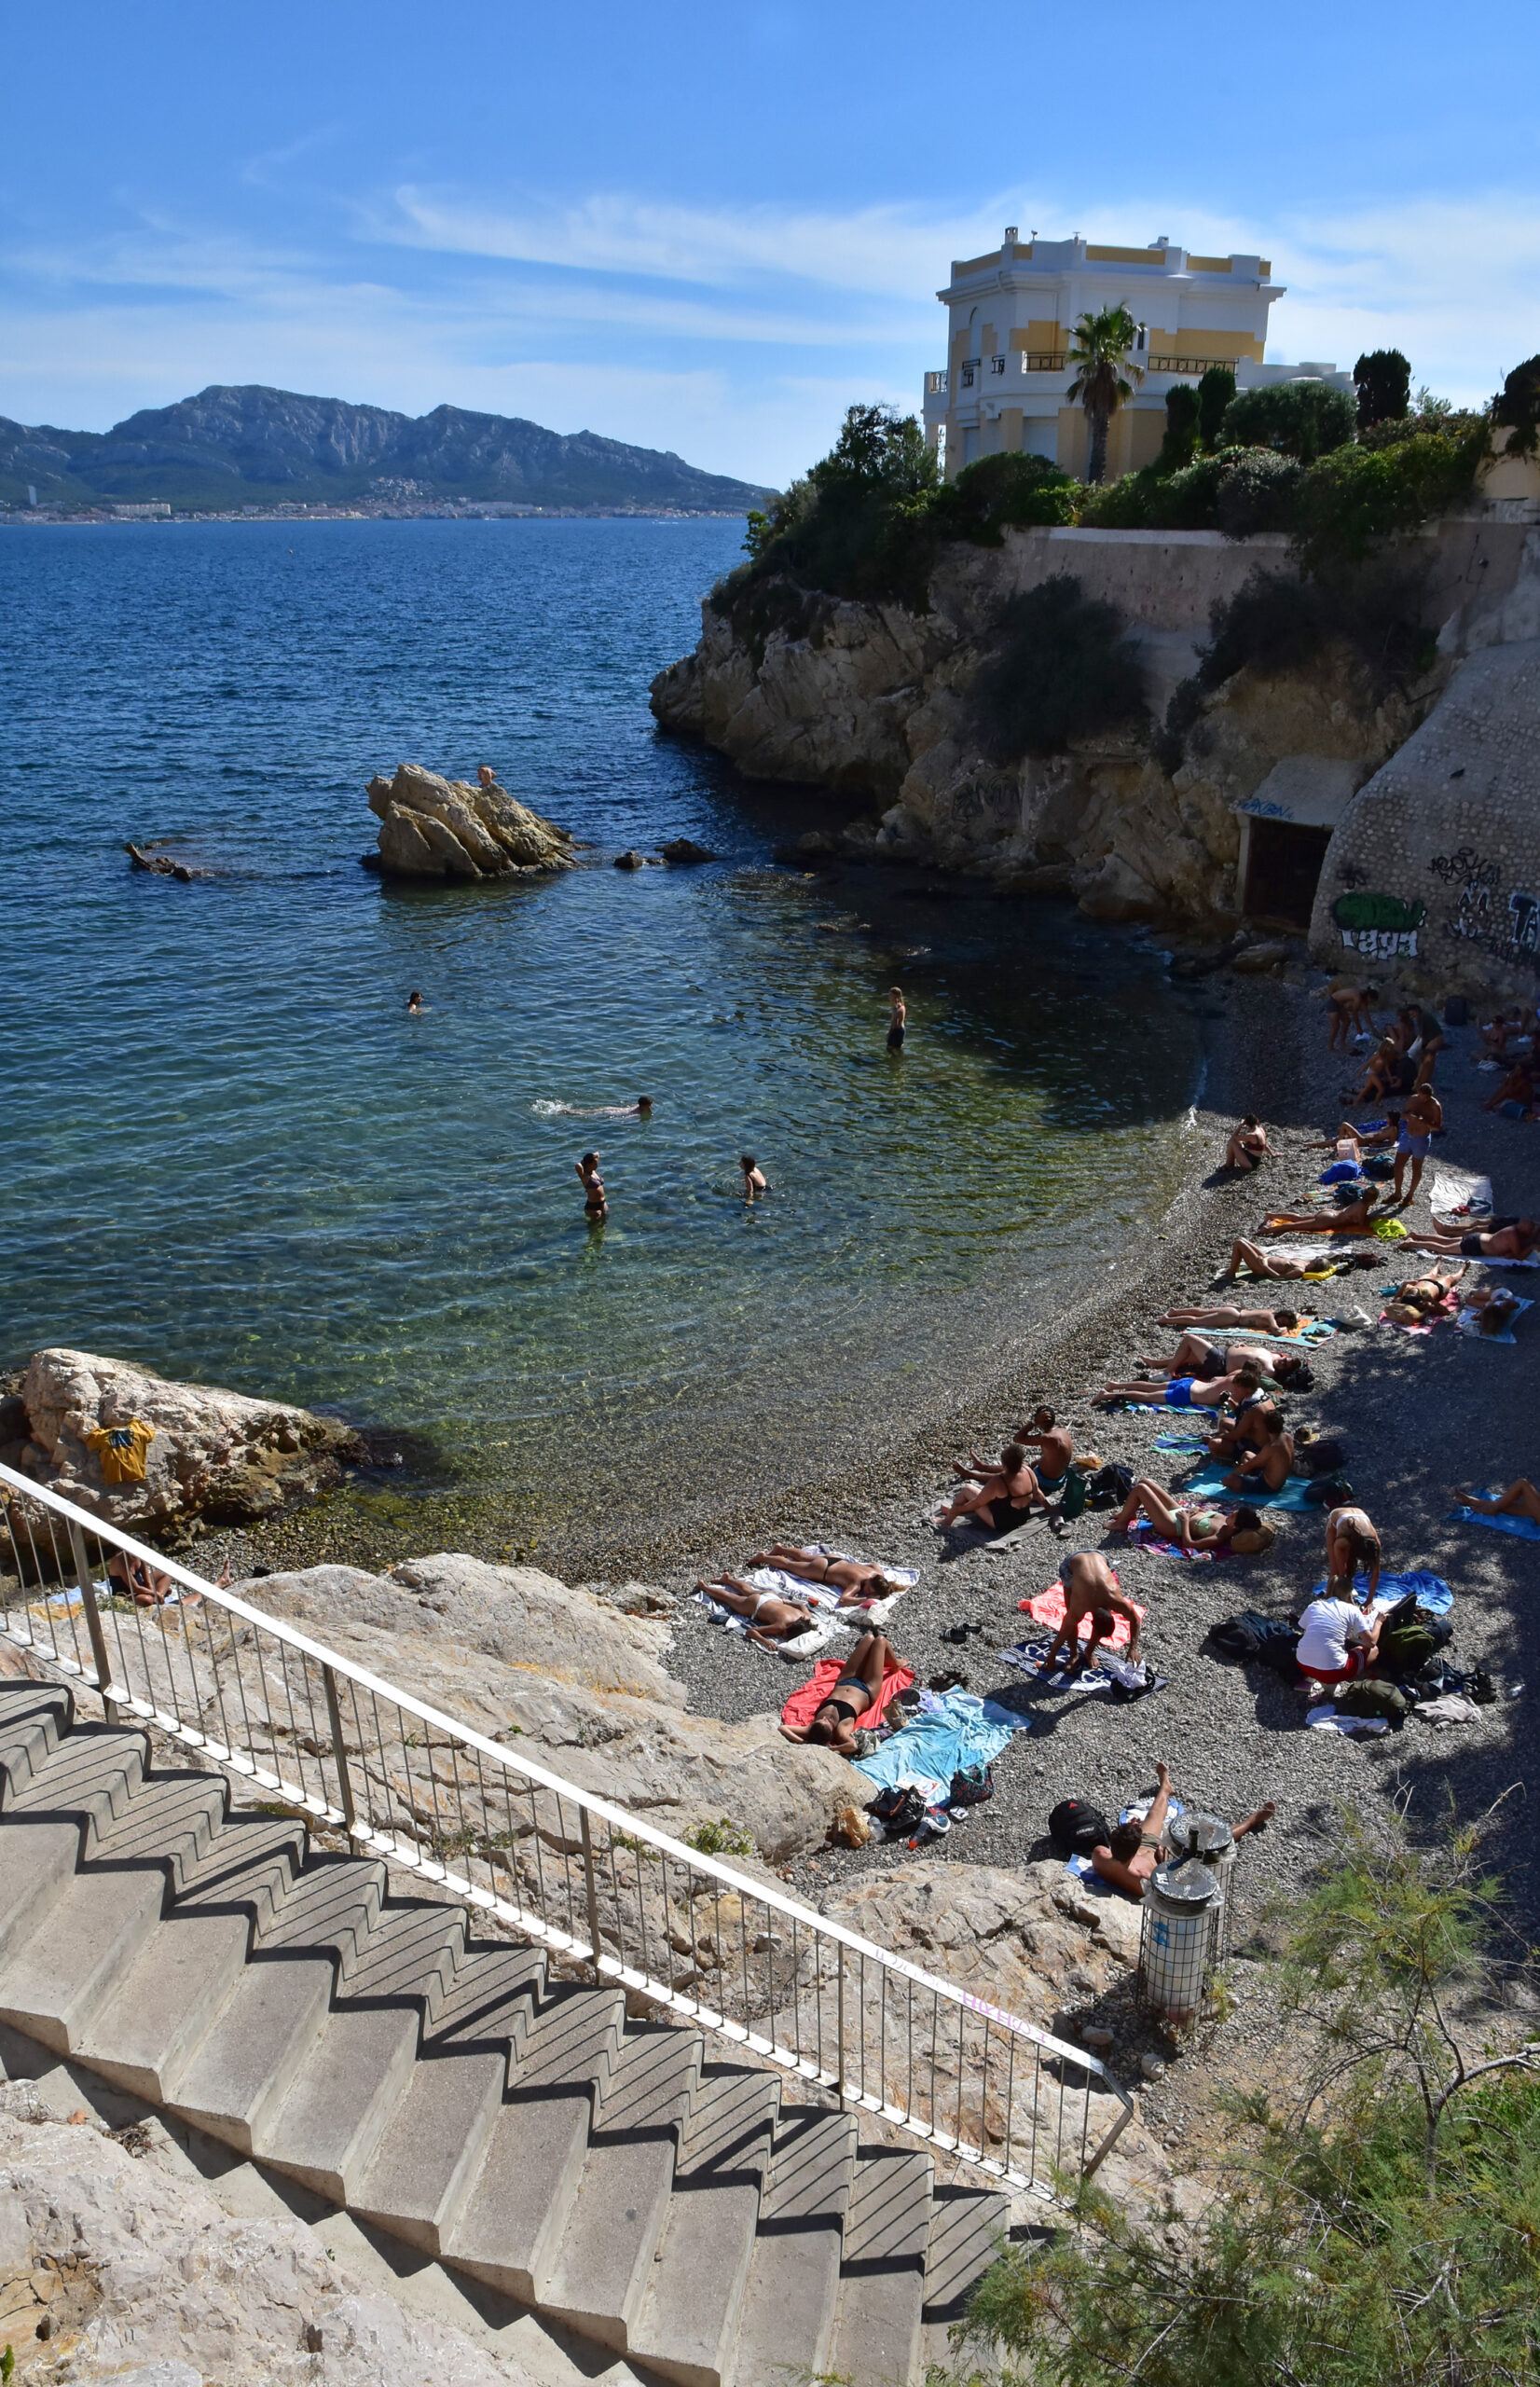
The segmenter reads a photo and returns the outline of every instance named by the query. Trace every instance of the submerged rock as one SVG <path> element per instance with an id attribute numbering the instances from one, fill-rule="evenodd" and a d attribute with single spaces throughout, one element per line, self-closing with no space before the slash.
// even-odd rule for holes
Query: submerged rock
<path id="1" fill-rule="evenodd" d="M 645 868 L 646 857 L 639 849 L 630 849 L 623 852 L 615 858 L 613 866 L 617 869 L 631 872 Z"/>
<path id="2" fill-rule="evenodd" d="M 418 765 L 402 764 L 392 780 L 378 776 L 368 785 L 369 807 L 379 817 L 378 866 L 386 876 L 473 879 L 571 867 L 575 860 L 571 835 L 516 801 L 498 785 L 478 786 L 449 780 Z"/>
<path id="3" fill-rule="evenodd" d="M 716 853 L 687 837 L 681 837 L 668 842 L 661 847 L 660 851 L 665 862 L 676 865 L 693 865 L 706 863 L 717 859 Z"/>
<path id="4" fill-rule="evenodd" d="M 136 1536 L 159 1536 L 196 1525 L 227 1525 L 258 1521 L 340 1483 L 343 1465 L 362 1462 L 367 1452 L 351 1428 L 297 1406 L 254 1399 L 226 1389 L 174 1382 L 117 1359 L 56 1346 L 35 1352 L 25 1369 L 19 1396 L 6 1403 L 0 1457 L 21 1472 Z"/>

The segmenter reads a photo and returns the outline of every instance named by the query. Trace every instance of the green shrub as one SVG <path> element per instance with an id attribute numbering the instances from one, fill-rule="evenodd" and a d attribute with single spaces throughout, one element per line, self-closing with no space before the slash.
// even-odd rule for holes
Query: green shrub
<path id="1" fill-rule="evenodd" d="M 1079 518 L 1081 526 L 1108 529 L 1149 528 L 1153 492 L 1160 477 L 1158 467 L 1151 466 L 1116 480 L 1084 488 L 1080 490 Z"/>
<path id="2" fill-rule="evenodd" d="M 751 1833 L 724 1815 L 714 1821 L 705 1821 L 682 1835 L 684 1844 L 704 1855 L 753 1856 L 757 1851 Z"/>
<path id="3" fill-rule="evenodd" d="M 1410 532 L 1430 516 L 1469 498 L 1485 447 L 1483 435 L 1454 438 L 1424 433 L 1382 448 L 1344 448 L 1322 458 L 1302 476 L 1295 499 L 1295 534 L 1305 569 L 1319 575 L 1363 560 L 1377 543 Z"/>
<path id="4" fill-rule="evenodd" d="M 1201 377 L 1197 386 L 1199 436 L 1205 451 L 1214 449 L 1220 442 L 1225 413 L 1236 393 L 1236 376 L 1231 368 L 1216 366 L 1208 367 Z"/>
<path id="5" fill-rule="evenodd" d="M 961 538 L 979 545 L 1000 545 L 1006 527 L 1054 526 L 1074 522 L 1077 485 L 1051 461 L 1023 450 L 991 455 L 965 467 L 954 480 L 937 489 L 927 512 L 941 538 Z"/>
<path id="6" fill-rule="evenodd" d="M 1286 531 L 1291 529 L 1294 498 L 1303 469 L 1295 459 L 1267 448 L 1248 448 L 1224 451 L 1219 459 L 1222 468 L 1216 493 L 1215 513 L 1217 526 L 1230 538 L 1238 539 L 1262 532 Z"/>
<path id="7" fill-rule="evenodd" d="M 1320 379 L 1258 387 L 1239 393 L 1226 409 L 1221 434 L 1224 446 L 1268 447 L 1295 457 L 1306 464 L 1353 440 L 1356 417 L 1353 400 Z"/>
<path id="8" fill-rule="evenodd" d="M 1492 421 L 1511 431 L 1507 453 L 1521 456 L 1533 454 L 1540 436 L 1540 354 L 1528 359 L 1506 376 L 1502 393 L 1492 403 Z"/>
<path id="9" fill-rule="evenodd" d="M 1165 404 L 1166 424 L 1161 450 L 1154 468 L 1159 474 L 1169 475 L 1190 463 L 1196 452 L 1199 439 L 1199 390 L 1194 384 L 1175 383 L 1168 393 Z"/>
<path id="10" fill-rule="evenodd" d="M 890 407 L 868 404 L 848 407 L 835 448 L 766 515 L 750 517 L 747 544 L 755 567 L 790 573 L 805 586 L 851 598 L 897 597 L 923 610 L 930 557 L 925 538 L 914 536 L 914 518 L 923 517 L 939 483 L 936 463 L 914 416 L 901 416 Z"/>
<path id="11" fill-rule="evenodd" d="M 1353 375 L 1357 394 L 1356 420 L 1360 433 L 1382 421 L 1405 418 L 1409 410 L 1410 384 L 1410 362 L 1397 350 L 1379 350 L 1359 355 Z"/>
<path id="12" fill-rule="evenodd" d="M 1086 598 L 1078 579 L 1061 573 L 1008 601 L 997 625 L 995 653 L 975 682 L 974 703 L 986 749 L 1000 763 L 1062 751 L 1071 738 L 1148 722 L 1143 671 L 1121 640 L 1122 624 L 1113 606 Z"/>

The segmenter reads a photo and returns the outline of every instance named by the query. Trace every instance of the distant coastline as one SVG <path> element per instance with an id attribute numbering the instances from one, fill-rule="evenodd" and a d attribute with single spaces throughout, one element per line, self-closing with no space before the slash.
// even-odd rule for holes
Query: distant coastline
<path id="1" fill-rule="evenodd" d="M 470 501 L 461 504 L 444 502 L 248 506 L 222 511 L 128 507 L 0 507 L 0 527 L 106 525 L 128 528 L 217 523 L 231 524 L 334 522 L 371 520 L 549 520 L 645 519 L 691 521 L 744 518 L 738 507 L 688 507 L 634 504 L 566 506 Z"/>

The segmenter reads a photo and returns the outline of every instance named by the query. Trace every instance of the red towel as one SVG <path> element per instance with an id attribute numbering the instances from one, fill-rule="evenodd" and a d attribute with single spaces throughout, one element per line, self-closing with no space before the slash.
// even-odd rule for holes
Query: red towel
<path id="1" fill-rule="evenodd" d="M 1019 1603 L 1020 1611 L 1027 1613 L 1056 1635 L 1064 1624 L 1066 1610 L 1065 1595 L 1062 1584 L 1055 1582 L 1033 1599 Z M 1126 1619 L 1114 1612 L 1111 1642 L 1103 1646 L 1120 1647 L 1129 1642 L 1130 1631 Z M 1079 1635 L 1081 1640 L 1088 1639 L 1092 1630 L 1090 1619 L 1088 1615 L 1079 1621 Z M 1142 1621 L 1146 1611 L 1133 1601 L 1129 1602 Z"/>
<path id="2" fill-rule="evenodd" d="M 810 1679 L 792 1693 L 780 1712 L 783 1724 L 806 1729 L 821 1703 L 828 1698 L 844 1670 L 841 1660 L 831 1658 L 818 1662 Z M 915 1682 L 914 1672 L 890 1658 L 874 1703 L 865 1710 L 858 1722 L 862 1730 L 875 1723 L 894 1698 Z"/>

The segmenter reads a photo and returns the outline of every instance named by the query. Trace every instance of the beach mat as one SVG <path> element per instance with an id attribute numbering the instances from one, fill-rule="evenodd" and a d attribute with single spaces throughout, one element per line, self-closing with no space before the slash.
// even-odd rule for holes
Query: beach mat
<path id="1" fill-rule="evenodd" d="M 1299 1513 L 1324 1513 L 1318 1501 L 1313 1501 L 1306 1497 L 1312 1486 L 1306 1479 L 1289 1479 L 1280 1492 L 1269 1492 L 1258 1478 L 1249 1481 L 1242 1491 L 1228 1489 L 1223 1479 L 1228 1471 L 1221 1462 L 1203 1468 L 1181 1486 L 1181 1491 L 1229 1505 L 1271 1506 Z"/>
<path id="2" fill-rule="evenodd" d="M 851 1761 L 875 1789 L 914 1787 L 931 1806 L 945 1803 L 956 1773 L 987 1767 L 1009 1744 L 1014 1732 L 1032 1729 L 1030 1717 L 986 1701 L 959 1686 L 942 1695 L 928 1697 L 921 1713 L 904 1723 L 873 1754 Z"/>
<path id="3" fill-rule="evenodd" d="M 1496 1334 L 1482 1334 L 1478 1324 L 1483 1312 L 1462 1305 L 1455 1318 L 1456 1331 L 1467 1336 L 1486 1344 L 1515 1345 L 1517 1338 L 1514 1330 L 1519 1318 L 1534 1303 L 1530 1300 L 1519 1300 L 1514 1304 L 1503 1331 Z"/>

